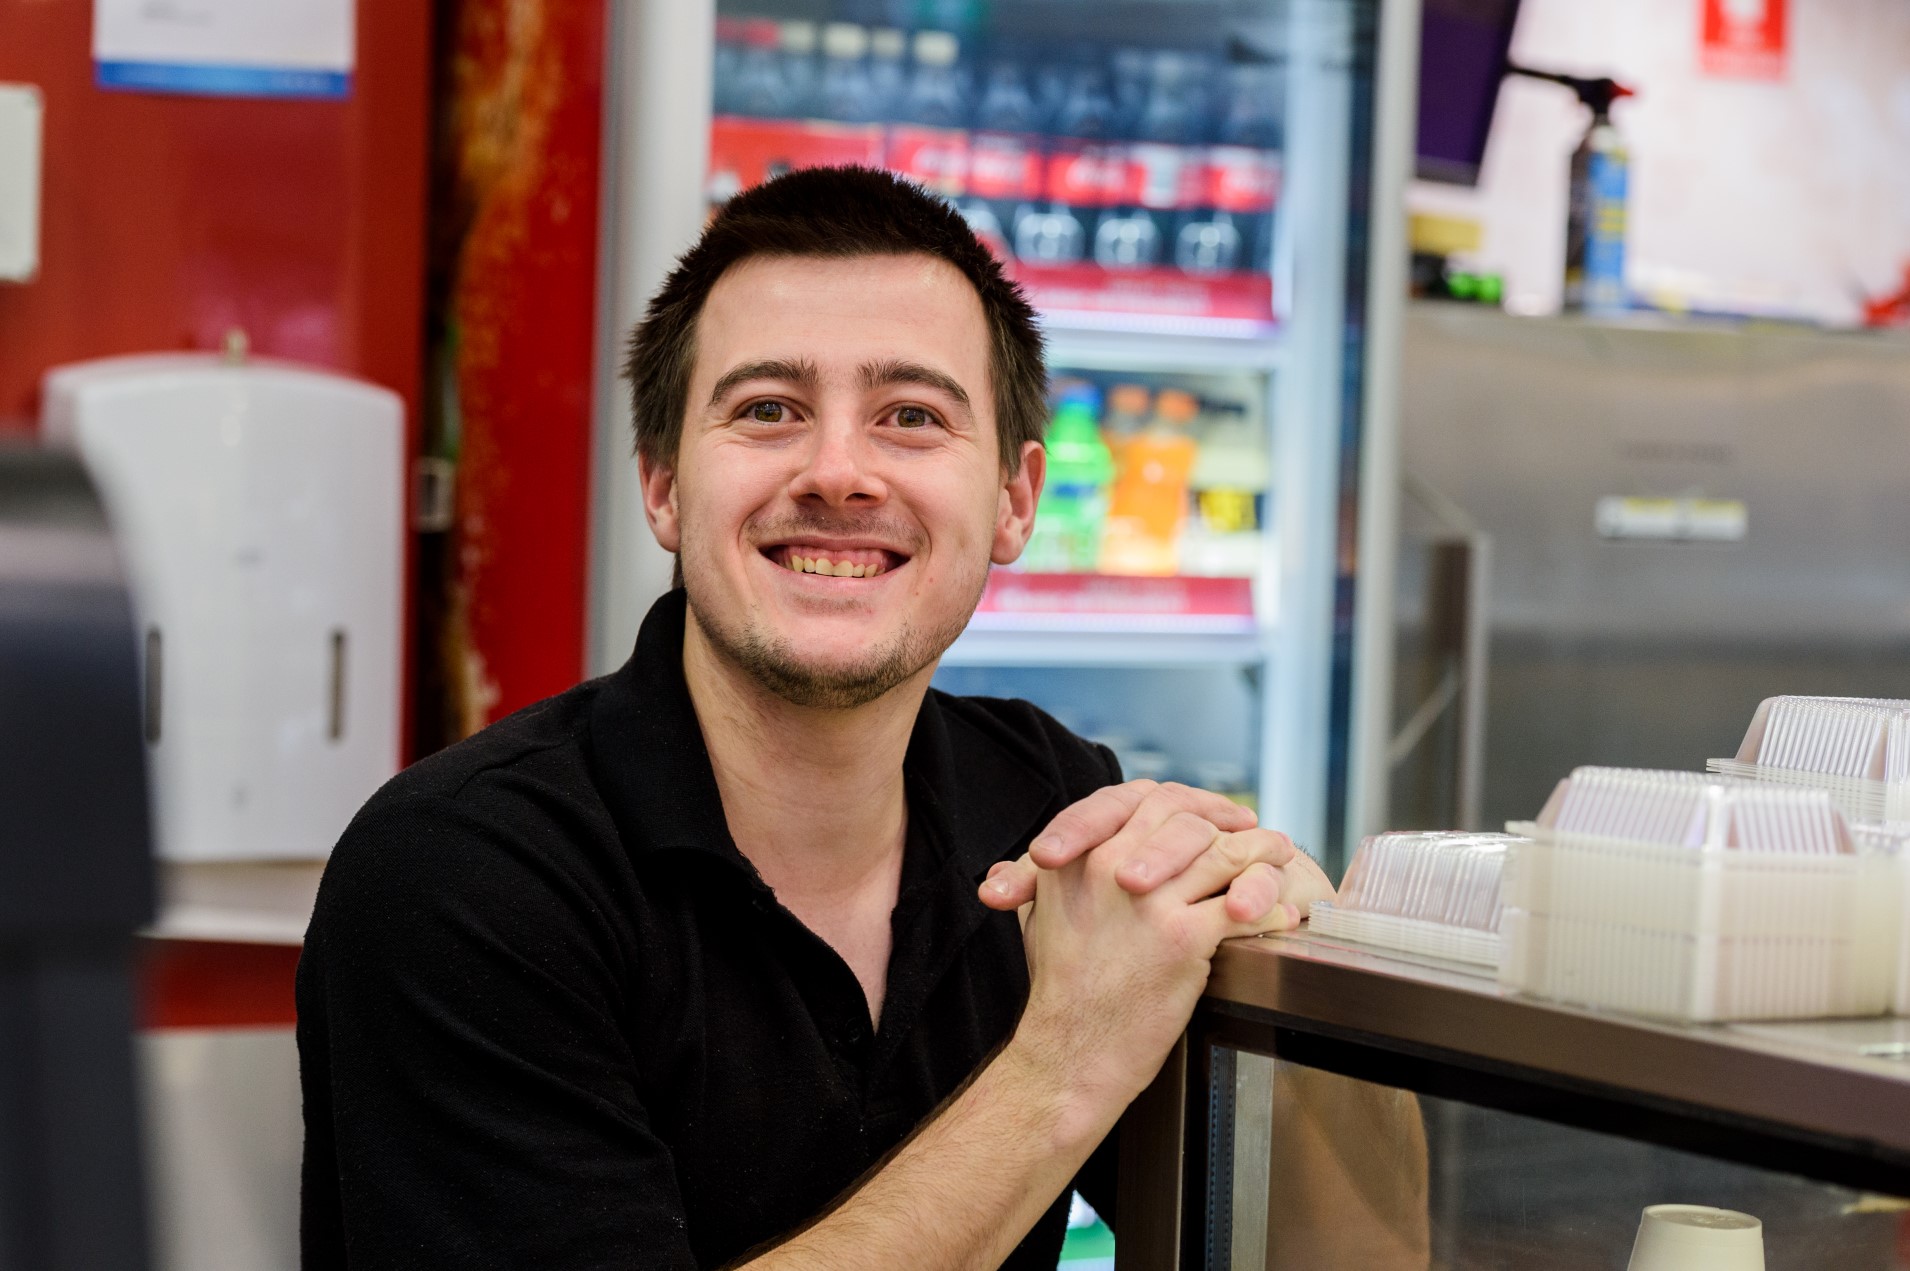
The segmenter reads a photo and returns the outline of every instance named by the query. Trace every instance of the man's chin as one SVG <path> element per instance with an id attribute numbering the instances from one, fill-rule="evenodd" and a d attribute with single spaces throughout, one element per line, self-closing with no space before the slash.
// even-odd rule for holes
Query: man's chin
<path id="1" fill-rule="evenodd" d="M 900 642 L 882 649 L 866 650 L 852 658 L 828 659 L 796 655 L 786 644 L 746 641 L 733 660 L 761 687 L 792 705 L 826 709 L 851 709 L 870 704 L 914 678 L 935 660 Z"/>

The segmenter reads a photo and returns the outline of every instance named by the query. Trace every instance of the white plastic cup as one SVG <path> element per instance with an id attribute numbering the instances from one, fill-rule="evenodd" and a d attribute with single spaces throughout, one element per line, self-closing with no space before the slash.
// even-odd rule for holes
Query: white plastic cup
<path id="1" fill-rule="evenodd" d="M 1644 1208 L 1629 1264 L 1629 1271 L 1764 1271 L 1765 1266 L 1761 1220 L 1744 1213 L 1705 1206 L 1677 1204 L 1661 1204 Z"/>

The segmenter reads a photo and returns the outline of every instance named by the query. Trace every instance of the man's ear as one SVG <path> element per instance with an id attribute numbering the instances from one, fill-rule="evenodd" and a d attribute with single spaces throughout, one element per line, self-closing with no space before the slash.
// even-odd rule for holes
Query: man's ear
<path id="1" fill-rule="evenodd" d="M 647 456 L 640 456 L 638 462 L 646 518 L 659 545 L 666 551 L 674 553 L 679 550 L 680 530 L 678 516 L 674 467 Z"/>
<path id="2" fill-rule="evenodd" d="M 1046 448 L 1038 441 L 1029 441 L 1022 444 L 1019 467 L 1004 482 L 998 503 L 998 512 L 991 555 L 993 563 L 1001 565 L 1012 564 L 1022 554 L 1034 524 L 1036 508 L 1045 479 Z"/>

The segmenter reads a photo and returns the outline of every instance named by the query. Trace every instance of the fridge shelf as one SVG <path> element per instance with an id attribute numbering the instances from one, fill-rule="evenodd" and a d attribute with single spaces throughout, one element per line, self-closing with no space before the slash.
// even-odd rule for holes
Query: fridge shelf
<path id="1" fill-rule="evenodd" d="M 1236 577 L 1059 574 L 996 570 L 990 577 L 983 598 L 966 630 L 944 659 L 949 665 L 1160 666 L 1258 663 L 1266 653 L 1261 620 L 1255 609 L 1252 579 Z"/>
<path id="2" fill-rule="evenodd" d="M 1049 367 L 1059 369 L 1157 374 L 1266 373 L 1280 368 L 1286 350 L 1277 327 L 1267 328 L 1255 339 L 1219 338 L 1208 332 L 1138 332 L 1107 325 L 1092 327 L 1079 320 L 1080 315 L 1044 313 L 1042 317 Z"/>
<path id="3" fill-rule="evenodd" d="M 1091 626 L 1084 623 L 1063 629 L 969 627 L 942 658 L 943 666 L 1076 667 L 1162 668 L 1261 664 L 1267 657 L 1267 645 L 1261 633 L 1145 632 Z"/>

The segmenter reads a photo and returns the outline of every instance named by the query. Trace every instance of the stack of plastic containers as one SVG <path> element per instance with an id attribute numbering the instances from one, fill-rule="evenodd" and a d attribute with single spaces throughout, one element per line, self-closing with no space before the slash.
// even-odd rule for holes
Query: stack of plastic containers
<path id="1" fill-rule="evenodd" d="M 1509 845 L 1526 841 L 1507 834 L 1431 832 L 1382 834 L 1366 839 L 1350 864 L 1335 901 L 1314 903 L 1309 912 L 1313 932 L 1423 955 L 1493 967 L 1500 961 L 1501 879 Z"/>
<path id="2" fill-rule="evenodd" d="M 1708 766 L 1714 772 L 1766 782 L 1825 789 L 1854 822 L 1910 821 L 1910 700 L 1782 696 L 1766 699 L 1758 708 L 1735 759 L 1713 759 Z"/>
<path id="3" fill-rule="evenodd" d="M 1855 837 L 1827 790 L 1770 785 L 1692 773 L 1580 767 L 1555 791 L 1536 823 L 1507 827 L 1532 839 L 1513 848 L 1506 875 L 1501 984 L 1557 1000 L 1691 1021 L 1876 1015 L 1891 1010 L 1900 976 L 1904 883 L 1901 861 L 1882 830 Z"/>

